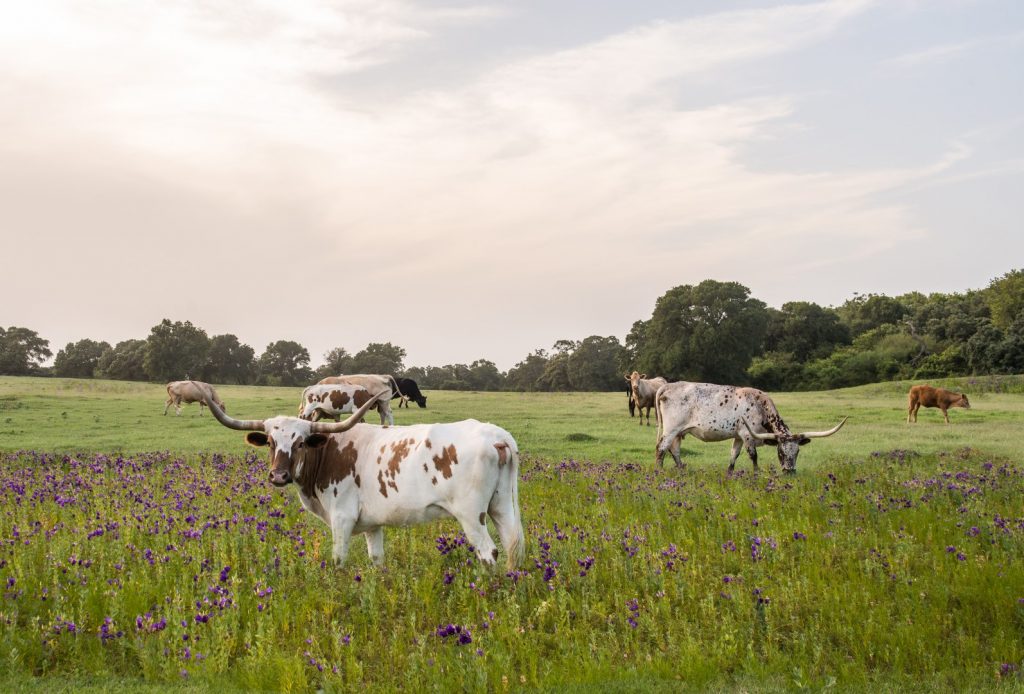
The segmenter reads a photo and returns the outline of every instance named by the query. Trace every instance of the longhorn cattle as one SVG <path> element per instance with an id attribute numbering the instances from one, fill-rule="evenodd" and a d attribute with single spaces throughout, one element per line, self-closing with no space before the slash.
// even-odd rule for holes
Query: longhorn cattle
<path id="1" fill-rule="evenodd" d="M 368 389 L 361 386 L 349 384 L 326 384 L 310 386 L 303 390 L 298 413 L 299 418 L 314 421 L 329 417 L 337 422 L 342 414 L 351 413 L 373 397 Z"/>
<path id="2" fill-rule="evenodd" d="M 656 461 L 661 467 L 666 451 L 670 452 L 678 468 L 682 466 L 679 454 L 679 442 L 688 434 L 706 443 L 733 439 L 729 470 L 733 470 L 741 449 L 745 448 L 756 471 L 757 467 L 757 447 L 766 443 L 775 446 L 782 469 L 787 472 L 794 472 L 799 448 L 814 438 L 830 436 L 842 427 L 847 418 L 830 430 L 817 432 L 792 433 L 783 421 L 770 397 L 762 391 L 752 388 L 688 382 L 679 382 L 666 385 L 659 389 L 656 397 L 659 434 L 656 450 Z"/>
<path id="3" fill-rule="evenodd" d="M 413 379 L 405 378 L 395 378 L 399 393 L 392 396 L 392 400 L 396 397 L 400 397 L 399 408 L 403 406 L 408 407 L 408 401 L 413 400 L 421 408 L 426 408 L 426 398 L 419 389 L 417 384 Z"/>
<path id="4" fill-rule="evenodd" d="M 226 407 L 211 384 L 199 381 L 186 380 L 170 382 L 166 385 L 167 399 L 165 404 L 164 415 L 166 415 L 169 407 L 173 404 L 176 412 L 176 416 L 180 416 L 182 404 L 199 402 L 199 415 L 202 416 L 204 401 L 212 397 L 221 409 L 226 411 Z"/>
<path id="5" fill-rule="evenodd" d="M 373 395 L 383 395 L 377 402 L 377 407 L 380 417 L 380 424 L 394 425 L 394 419 L 390 404 L 391 400 L 399 390 L 394 378 L 387 375 L 365 374 L 358 374 L 354 375 L 343 375 L 328 377 L 320 380 L 317 385 L 336 384 L 349 384 L 363 387 Z"/>
<path id="6" fill-rule="evenodd" d="M 911 387 L 909 393 L 908 414 L 907 419 L 908 423 L 917 421 L 917 413 L 921 406 L 928 407 L 936 407 L 940 409 L 948 426 L 950 422 L 947 411 L 949 408 L 956 407 L 970 409 L 970 404 L 966 395 L 927 385 L 916 385 Z"/>
<path id="7" fill-rule="evenodd" d="M 643 411 L 646 407 L 646 415 L 647 425 L 650 425 L 649 418 L 651 408 L 655 407 L 655 395 L 660 387 L 667 383 L 666 379 L 659 377 L 648 379 L 646 375 L 634 371 L 630 374 L 625 374 L 625 380 L 629 382 L 633 402 L 640 416 L 640 426 L 644 424 Z"/>
<path id="8" fill-rule="evenodd" d="M 334 562 L 344 563 L 352 533 L 365 533 L 369 556 L 377 566 L 383 563 L 383 526 L 406 526 L 449 516 L 457 519 L 480 561 L 491 566 L 499 554 L 486 526 L 486 517 L 492 518 L 506 553 L 506 564 L 510 571 L 522 563 L 525 547 L 518 500 L 519 451 L 513 437 L 502 428 L 473 420 L 444 424 L 426 424 L 398 427 L 356 426 L 366 412 L 385 396 L 381 393 L 368 400 L 347 419 L 338 423 L 312 422 L 293 417 L 280 416 L 262 420 L 235 420 L 214 404 L 207 403 L 218 422 L 230 428 L 246 432 L 249 445 L 269 447 L 269 481 L 279 488 L 295 482 L 302 507 L 325 522 L 332 529 Z"/>

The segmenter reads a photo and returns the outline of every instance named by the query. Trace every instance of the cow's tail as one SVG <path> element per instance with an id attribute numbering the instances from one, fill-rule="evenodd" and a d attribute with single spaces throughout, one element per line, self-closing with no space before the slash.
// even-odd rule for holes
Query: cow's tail
<path id="1" fill-rule="evenodd" d="M 401 390 L 398 384 L 397 380 L 393 375 L 389 375 L 388 378 L 390 385 L 393 391 L 392 400 L 396 395 L 404 399 L 405 395 Z"/>
<path id="2" fill-rule="evenodd" d="M 490 514 L 496 525 L 507 559 L 507 570 L 512 571 L 522 563 L 525 557 L 525 537 L 520 514 L 518 491 L 518 478 L 520 461 L 519 454 L 514 441 L 507 440 L 494 444 L 499 456 L 499 475 L 496 493 L 489 510 Z"/>

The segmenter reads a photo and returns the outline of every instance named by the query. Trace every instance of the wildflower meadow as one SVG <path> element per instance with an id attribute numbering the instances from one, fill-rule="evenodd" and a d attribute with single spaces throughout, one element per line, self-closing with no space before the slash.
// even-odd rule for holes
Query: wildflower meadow
<path id="1" fill-rule="evenodd" d="M 845 413 L 853 416 L 840 435 L 805 446 L 795 475 L 782 475 L 770 449 L 763 449 L 759 474 L 742 457 L 733 475 L 726 472 L 729 445 L 683 441 L 685 469 L 654 467 L 654 429 L 629 418 L 623 394 L 528 395 L 431 392 L 431 409 L 396 412 L 397 424 L 474 417 L 507 427 L 522 450 L 520 496 L 528 559 L 515 571 L 481 567 L 455 521 L 385 530 L 385 566 L 375 569 L 358 541 L 343 568 L 331 565 L 329 528 L 302 510 L 294 490 L 271 487 L 265 455 L 191 406 L 180 418 L 161 416 L 160 386 L 4 378 L 0 391 L 0 688 L 89 690 L 452 691 L 822 690 L 1021 691 L 1024 687 L 1024 448 L 1018 440 L 1024 398 L 1012 392 L 972 391 L 973 410 L 952 412 L 948 428 L 935 410 L 921 412 L 919 424 L 907 425 L 903 395 L 886 386 L 777 397 L 787 424 L 809 428 Z M 232 411 L 249 417 L 293 412 L 298 390 L 237 387 L 221 392 Z"/>

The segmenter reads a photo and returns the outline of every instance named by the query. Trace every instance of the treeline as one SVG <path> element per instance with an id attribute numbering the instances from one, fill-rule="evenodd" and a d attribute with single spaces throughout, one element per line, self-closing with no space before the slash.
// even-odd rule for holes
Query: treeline
<path id="1" fill-rule="evenodd" d="M 312 370 L 308 351 L 299 343 L 285 339 L 270 343 L 260 355 L 232 334 L 211 335 L 189 322 L 160 321 L 145 339 L 126 340 L 115 345 L 86 338 L 59 349 L 51 368 L 40 366 L 53 355 L 46 340 L 27 327 L 0 328 L 0 374 L 163 381 L 191 378 L 217 383 L 297 386 L 339 373 L 385 373 L 414 378 L 422 388 L 452 390 L 601 391 L 622 389 L 624 372 L 635 370 L 670 379 L 753 385 L 766 390 L 828 389 L 896 379 L 917 379 L 1024 372 L 1024 270 L 1014 270 L 994 280 L 984 289 L 951 294 L 857 295 L 838 307 L 823 307 L 812 302 L 790 302 L 775 310 L 752 296 L 744 285 L 711 280 L 673 288 L 658 299 L 650 319 L 635 321 L 623 344 L 614 336 L 557 341 L 549 350 L 537 349 L 505 373 L 485 358 L 466 364 L 405 368 L 406 350 L 390 343 L 372 343 L 353 355 L 341 346 L 327 352 L 321 367 Z"/>

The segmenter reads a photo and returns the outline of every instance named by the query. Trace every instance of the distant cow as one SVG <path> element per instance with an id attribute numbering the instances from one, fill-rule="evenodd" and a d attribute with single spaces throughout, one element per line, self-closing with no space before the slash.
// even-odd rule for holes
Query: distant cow
<path id="1" fill-rule="evenodd" d="M 164 416 L 172 403 L 175 407 L 176 416 L 180 416 L 181 405 L 195 402 L 199 402 L 199 415 L 202 416 L 204 401 L 210 396 L 222 410 L 226 411 L 226 407 L 211 385 L 202 381 L 186 380 L 167 383 L 166 389 L 168 397 L 165 405 Z"/>
<path id="2" fill-rule="evenodd" d="M 408 407 L 408 401 L 412 400 L 417 403 L 420 408 L 426 408 L 426 398 L 419 389 L 417 384 L 413 379 L 405 378 L 395 378 L 399 393 L 392 395 L 392 400 L 396 397 L 400 397 L 399 408 L 403 406 Z"/>
<path id="3" fill-rule="evenodd" d="M 399 390 L 394 378 L 388 375 L 366 374 L 358 374 L 354 375 L 343 375 L 327 377 L 319 381 L 317 385 L 336 384 L 349 384 L 365 387 L 373 396 L 382 395 L 376 402 L 381 424 L 394 425 L 394 419 L 390 404 L 391 400 Z"/>
<path id="4" fill-rule="evenodd" d="M 500 554 L 487 529 L 486 519 L 490 517 L 506 550 L 506 568 L 513 571 L 524 559 L 525 543 L 518 498 L 519 451 L 514 439 L 505 429 L 473 420 L 452 423 L 389 427 L 356 425 L 382 394 L 368 400 L 347 419 L 339 423 L 311 422 L 293 417 L 280 416 L 261 420 L 235 420 L 210 403 L 211 412 L 225 427 L 246 432 L 249 445 L 268 447 L 269 482 L 278 488 L 294 483 L 303 508 L 330 526 L 333 542 L 332 556 L 336 564 L 344 563 L 352 534 L 365 533 L 369 557 L 376 566 L 384 563 L 383 528 L 418 524 L 440 518 L 455 517 L 481 563 L 492 566 Z"/>
<path id="5" fill-rule="evenodd" d="M 935 388 L 928 385 L 914 385 L 909 392 L 909 398 L 907 422 L 917 422 L 917 413 L 920 407 L 936 407 L 940 409 L 944 417 L 946 424 L 950 424 L 947 409 L 953 407 L 958 407 L 966 409 L 971 409 L 967 396 L 940 388 Z"/>
<path id="6" fill-rule="evenodd" d="M 627 393 L 628 409 L 631 417 L 634 417 L 635 415 L 636 404 L 633 398 L 633 393 L 631 384 L 627 383 L 625 387 L 626 395 Z"/>
<path id="7" fill-rule="evenodd" d="M 667 383 L 666 379 L 659 377 L 648 379 L 646 374 L 639 374 L 636 370 L 629 374 L 625 374 L 625 380 L 629 382 L 633 401 L 640 416 L 640 426 L 644 424 L 643 411 L 646 407 L 646 424 L 650 425 L 649 418 L 651 408 L 655 407 L 655 395 L 660 387 Z"/>
<path id="8" fill-rule="evenodd" d="M 665 385 L 657 393 L 657 409 L 659 436 L 656 448 L 656 461 L 661 467 L 666 450 L 670 452 L 677 466 L 682 466 L 679 454 L 679 443 L 687 433 L 704 442 L 733 440 L 729 469 L 731 472 L 741 451 L 744 447 L 757 470 L 757 447 L 765 443 L 776 446 L 780 465 L 784 471 L 794 472 L 799 448 L 813 438 L 831 436 L 844 425 L 846 418 L 829 431 L 792 433 L 783 421 L 770 397 L 759 389 L 688 382 L 680 382 Z"/>
<path id="9" fill-rule="evenodd" d="M 365 387 L 351 384 L 318 384 L 304 389 L 301 397 L 298 414 L 299 418 L 312 421 L 318 421 L 324 418 L 329 418 L 339 421 L 341 414 L 349 414 L 355 411 L 373 397 L 369 390 Z"/>

